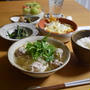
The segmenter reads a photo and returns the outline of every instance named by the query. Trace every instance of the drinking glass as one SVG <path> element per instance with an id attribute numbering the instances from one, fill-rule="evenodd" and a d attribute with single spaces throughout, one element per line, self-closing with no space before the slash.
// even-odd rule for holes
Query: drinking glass
<path id="1" fill-rule="evenodd" d="M 61 13 L 61 11 L 63 4 L 64 0 L 48 0 L 49 6 L 49 13 L 52 14 L 56 14 L 57 15 Z"/>

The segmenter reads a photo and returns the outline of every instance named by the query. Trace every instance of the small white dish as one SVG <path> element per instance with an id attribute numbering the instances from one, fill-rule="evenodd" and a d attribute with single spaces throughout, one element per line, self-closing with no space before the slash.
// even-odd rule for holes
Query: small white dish
<path id="1" fill-rule="evenodd" d="M 17 25 L 24 27 L 30 28 L 31 31 L 32 29 L 32 34 L 29 36 L 36 36 L 38 33 L 38 31 L 33 24 L 27 23 L 10 23 L 12 24 L 7 24 L 0 28 L 0 36 L 5 39 L 8 40 L 13 41 L 17 41 L 21 39 L 13 39 L 9 37 L 7 32 L 11 33 L 14 32 L 14 31 L 17 27 Z"/>
<path id="2" fill-rule="evenodd" d="M 72 20 L 72 16 L 66 16 L 66 19 L 71 20 Z"/>
<path id="3" fill-rule="evenodd" d="M 23 16 L 26 18 L 27 17 L 38 17 L 38 19 L 30 23 L 31 24 L 36 24 L 43 18 L 44 14 L 42 12 L 42 16 L 40 13 L 40 16 L 36 15 L 32 16 L 31 15 L 27 15 Z M 15 23 L 16 23 L 20 22 L 19 19 L 20 21 L 20 16 L 13 16 L 15 17 L 11 17 L 10 20 Z M 23 22 L 21 22 L 21 23 L 22 23 Z"/>
<path id="4" fill-rule="evenodd" d="M 19 22 L 20 17 L 18 16 L 14 16 L 16 17 L 11 17 L 10 20 L 16 23 L 17 22 Z"/>
<path id="5" fill-rule="evenodd" d="M 38 19 L 30 23 L 30 24 L 34 24 L 34 25 L 38 23 L 42 18 L 40 16 Z M 26 15 L 28 16 L 23 16 L 26 17 L 39 17 L 37 16 L 32 16 Z"/>
<path id="6" fill-rule="evenodd" d="M 72 20 L 72 16 L 64 16 L 64 14 L 53 14 L 52 16 L 56 18 L 64 18 L 70 20 Z M 44 16 L 47 18 L 51 17 L 50 16 L 50 14 L 49 13 Z"/>
<path id="7" fill-rule="evenodd" d="M 43 10 L 40 14 L 34 15 L 30 14 L 26 15 L 23 16 L 28 17 L 39 17 L 39 19 L 33 22 L 31 22 L 31 24 L 35 24 L 39 23 L 39 21 L 44 17 L 44 13 Z"/>
<path id="8" fill-rule="evenodd" d="M 62 14 L 52 14 L 53 17 L 58 18 L 63 18 L 66 17 Z M 49 18 L 50 16 L 50 14 L 48 13 L 44 15 L 46 16 L 44 17 Z"/>
<path id="9" fill-rule="evenodd" d="M 90 26 L 79 26 L 77 30 L 77 31 L 84 30 L 90 30 Z"/>

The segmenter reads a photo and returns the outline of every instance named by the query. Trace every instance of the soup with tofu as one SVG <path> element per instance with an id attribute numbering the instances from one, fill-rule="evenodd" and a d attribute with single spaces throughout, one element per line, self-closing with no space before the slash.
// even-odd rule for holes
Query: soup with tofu
<path id="1" fill-rule="evenodd" d="M 62 60 L 63 50 L 61 48 L 57 48 L 57 47 L 48 42 L 47 41 L 47 37 L 45 37 L 41 40 L 38 40 L 34 42 L 29 42 L 24 45 L 23 45 L 16 50 L 15 53 L 15 59 L 17 60 L 14 62 L 24 69 L 28 71 L 35 72 L 44 72 L 55 69 L 56 68 L 62 65 L 63 64 Z"/>

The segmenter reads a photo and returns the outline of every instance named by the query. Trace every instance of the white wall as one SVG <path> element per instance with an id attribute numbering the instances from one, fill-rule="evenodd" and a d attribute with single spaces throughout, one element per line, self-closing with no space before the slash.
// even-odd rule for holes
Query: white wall
<path id="1" fill-rule="evenodd" d="M 89 10 L 90 10 L 90 0 L 74 0 L 76 1 L 83 6 Z"/>

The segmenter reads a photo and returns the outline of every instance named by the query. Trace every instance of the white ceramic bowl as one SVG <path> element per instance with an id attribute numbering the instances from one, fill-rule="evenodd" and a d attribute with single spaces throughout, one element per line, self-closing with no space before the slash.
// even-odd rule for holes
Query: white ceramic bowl
<path id="1" fill-rule="evenodd" d="M 32 29 L 32 34 L 29 36 L 36 36 L 38 34 L 38 30 L 36 29 L 34 25 L 27 23 L 10 23 L 12 24 L 7 24 L 0 28 L 0 36 L 5 39 L 8 40 L 13 41 L 17 41 L 21 39 L 13 39 L 8 36 L 7 32 L 12 33 L 17 27 L 17 25 L 25 27 L 30 28 L 31 31 Z"/>
<path id="2" fill-rule="evenodd" d="M 58 47 L 58 48 L 62 48 L 64 52 L 62 57 L 63 59 L 63 65 L 62 65 L 59 67 L 55 69 L 45 72 L 41 73 L 42 72 L 32 72 L 25 70 L 15 63 L 15 55 L 14 54 L 16 49 L 20 47 L 28 42 L 33 42 L 39 40 L 40 40 L 45 36 L 33 36 L 31 37 L 30 37 L 20 40 L 16 42 L 9 48 L 8 55 L 9 62 L 15 67 L 24 73 L 30 76 L 38 78 L 45 77 L 46 77 L 52 74 L 66 66 L 67 62 L 68 63 L 70 59 L 70 52 L 68 48 L 61 42 L 56 40 L 57 39 L 48 38 L 48 42 L 52 43 Z"/>

